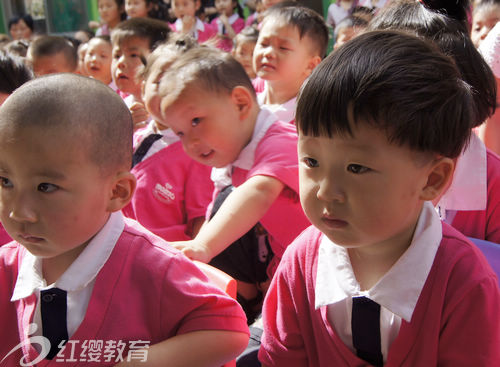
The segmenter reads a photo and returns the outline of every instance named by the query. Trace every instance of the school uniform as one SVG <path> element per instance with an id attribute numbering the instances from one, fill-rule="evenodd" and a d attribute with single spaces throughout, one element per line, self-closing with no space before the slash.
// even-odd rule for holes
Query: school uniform
<path id="1" fill-rule="evenodd" d="M 143 340 L 151 345 L 174 336 L 198 330 L 227 330 L 247 333 L 246 319 L 241 308 L 235 301 L 209 282 L 196 266 L 182 254 L 132 220 L 123 218 L 121 212 L 112 214 L 108 222 L 61 277 L 52 285 L 46 285 L 41 277 L 41 260 L 28 253 L 25 248 L 14 242 L 0 248 L 0 323 L 3 327 L 0 356 L 5 356 L 21 342 L 25 341 L 22 349 L 26 363 L 34 360 L 38 357 L 37 345 L 25 342 L 37 340 L 29 326 L 32 322 L 38 325 L 37 312 L 40 301 L 37 295 L 45 288 L 57 287 L 67 291 L 68 346 L 53 360 L 44 360 L 36 365 L 76 366 L 81 355 L 87 353 L 85 341 L 102 341 L 106 343 L 123 343 L 125 357 L 132 342 Z M 5 362 L 9 366 L 19 365 L 19 350 Z M 99 366 L 115 365 L 116 361 L 100 360 Z M 84 298 L 88 298 L 87 306 L 81 308 Z"/>
<path id="2" fill-rule="evenodd" d="M 282 104 L 266 104 L 265 100 L 268 90 L 267 81 L 264 85 L 263 90 L 257 94 L 257 100 L 260 106 L 269 110 L 276 116 L 279 121 L 288 122 L 294 126 L 295 122 L 296 96 L 287 101 Z"/>
<path id="3" fill-rule="evenodd" d="M 220 37 L 217 42 L 217 48 L 227 52 L 231 51 L 233 47 L 233 40 L 227 37 L 227 32 L 223 23 L 221 22 L 219 17 L 214 18 L 211 23 L 217 30 L 217 33 Z M 237 13 L 233 13 L 228 19 L 228 20 L 234 31 L 237 35 L 245 26 L 245 21 Z"/>
<path id="4" fill-rule="evenodd" d="M 381 349 L 385 366 L 494 366 L 500 359 L 500 325 L 497 321 L 500 304 L 500 293 L 496 276 L 479 250 L 460 233 L 445 223 L 441 223 L 431 204 L 426 203 L 419 219 L 411 245 L 396 263 L 370 290 L 361 291 L 354 275 L 346 249 L 333 243 L 312 225 L 287 249 L 267 294 L 263 309 L 264 331 L 259 357 L 263 364 L 277 366 L 370 366 L 368 362 L 358 357 L 352 345 L 351 306 L 354 298 L 364 296 L 380 305 Z"/>
<path id="5" fill-rule="evenodd" d="M 500 243 L 500 159 L 497 155 L 486 148 L 482 141 L 473 133 L 469 144 L 457 161 L 452 183 L 435 207 L 443 220 L 467 236 Z"/>
<path id="6" fill-rule="evenodd" d="M 205 216 L 206 210 L 212 199 L 213 184 L 210 178 L 211 167 L 202 164 L 195 161 L 185 153 L 179 138 L 170 128 L 159 133 L 163 136 L 153 143 L 141 161 L 134 166 L 131 171 L 137 179 L 137 187 L 130 203 L 122 211 L 127 217 L 138 220 L 145 227 L 154 233 L 168 241 L 178 241 L 192 239 L 188 234 L 189 226 L 193 219 Z M 142 131 L 143 136 L 149 135 Z M 146 131 L 152 132 L 151 128 Z"/>
<path id="7" fill-rule="evenodd" d="M 197 16 L 194 27 L 194 31 L 192 35 L 200 44 L 216 36 L 217 34 L 217 29 L 212 25 L 208 23 L 202 22 Z M 173 31 L 180 32 L 182 31 L 182 19 L 177 19 L 174 23 L 170 23 L 170 26 Z"/>

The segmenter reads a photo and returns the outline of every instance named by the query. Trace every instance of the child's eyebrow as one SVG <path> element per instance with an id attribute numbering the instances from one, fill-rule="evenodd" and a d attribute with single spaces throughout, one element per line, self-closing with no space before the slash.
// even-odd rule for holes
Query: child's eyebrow
<path id="1" fill-rule="evenodd" d="M 52 170 L 42 170 L 44 171 L 40 171 L 36 172 L 35 176 L 38 177 L 51 179 L 58 180 L 62 180 L 66 179 L 66 175 L 60 172 Z"/>

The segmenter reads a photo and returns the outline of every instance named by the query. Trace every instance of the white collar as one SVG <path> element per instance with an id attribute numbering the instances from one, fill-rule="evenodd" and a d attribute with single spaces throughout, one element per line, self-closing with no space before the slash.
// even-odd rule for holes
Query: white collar
<path id="1" fill-rule="evenodd" d="M 197 17 L 195 17 L 196 20 L 194 28 L 194 34 L 193 35 L 195 39 L 198 39 L 198 32 L 202 32 L 205 30 L 205 26 L 203 22 Z M 175 28 L 177 31 L 181 31 L 182 29 L 182 19 L 178 18 L 175 22 Z M 193 30 L 193 29 L 191 30 L 192 32 Z"/>
<path id="2" fill-rule="evenodd" d="M 236 13 L 234 13 L 229 17 L 228 18 L 228 22 L 232 25 L 239 17 L 240 16 Z M 222 34 L 223 23 L 221 21 L 219 17 L 215 19 L 216 20 L 218 28 L 218 33 L 221 34 Z"/>
<path id="3" fill-rule="evenodd" d="M 383 277 L 369 291 L 361 291 L 352 269 L 347 249 L 337 245 L 330 241 L 327 236 L 323 235 L 320 244 L 318 258 L 317 276 L 315 288 L 316 299 L 315 304 L 316 308 L 342 301 L 349 297 L 366 296 L 405 320 L 410 321 L 418 299 L 426 281 L 442 238 L 442 226 L 438 216 L 430 202 L 425 202 L 419 218 L 411 244 L 406 251 Z"/>
<path id="4" fill-rule="evenodd" d="M 251 141 L 244 147 L 235 161 L 226 167 L 218 168 L 213 168 L 211 174 L 211 179 L 215 184 L 217 189 L 220 189 L 230 184 L 231 184 L 231 173 L 234 166 L 246 170 L 250 170 L 253 166 L 255 158 L 255 152 L 258 145 L 272 124 L 277 121 L 276 116 L 266 109 L 261 109 L 257 117 Z"/>
<path id="5" fill-rule="evenodd" d="M 47 285 L 45 280 L 42 275 L 42 259 L 33 255 L 27 251 L 25 252 L 18 275 L 11 301 L 16 301 L 29 296 L 34 293 L 37 289 L 51 288 L 53 286 L 70 292 L 79 290 L 85 288 L 96 276 L 108 259 L 124 228 L 124 220 L 121 212 L 116 212 L 111 214 L 107 222 L 89 243 L 78 257 L 53 285 Z"/>
<path id="6" fill-rule="evenodd" d="M 445 213 L 446 210 L 485 210 L 487 205 L 487 156 L 486 147 L 479 138 L 473 132 L 468 146 L 462 153 L 457 160 L 452 182 L 449 188 L 441 198 L 436 207 L 440 213 Z"/>
<path id="7" fill-rule="evenodd" d="M 276 115 L 277 119 L 284 122 L 290 122 L 295 119 L 295 115 L 296 101 L 297 97 L 294 97 L 282 104 L 264 104 L 268 91 L 268 83 L 264 83 L 264 88 L 261 92 L 257 94 L 257 100 L 261 108 L 266 108 Z"/>

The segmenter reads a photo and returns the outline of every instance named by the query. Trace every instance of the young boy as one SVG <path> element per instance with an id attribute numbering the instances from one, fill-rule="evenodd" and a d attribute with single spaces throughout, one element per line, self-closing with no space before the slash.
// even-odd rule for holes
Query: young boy
<path id="1" fill-rule="evenodd" d="M 246 26 L 241 32 L 237 34 L 233 40 L 234 44 L 231 52 L 233 56 L 244 68 L 251 80 L 257 76 L 253 68 L 253 54 L 255 47 L 258 38 L 259 32 L 257 28 L 252 26 Z"/>
<path id="2" fill-rule="evenodd" d="M 312 75 L 299 97 L 297 112 L 300 195 L 303 208 L 313 225 L 301 234 L 287 250 L 269 289 L 263 310 L 264 332 L 259 357 L 264 366 L 473 366 L 493 366 L 499 361 L 500 325 L 497 321 L 500 302 L 498 280 L 478 249 L 455 229 L 440 221 L 431 202 L 445 190 L 453 174 L 454 161 L 469 139 L 472 101 L 470 89 L 462 80 L 451 60 L 423 41 L 407 34 L 386 31 L 365 33 L 350 41 L 329 56 Z"/>
<path id="3" fill-rule="evenodd" d="M 3 329 L 0 358 L 9 365 L 29 364 L 34 365 L 46 359 L 57 362 L 97 362 L 100 367 L 133 360 L 142 352 L 144 365 L 185 365 L 194 366 L 221 365 L 234 358 L 246 345 L 248 338 L 245 317 L 239 305 L 211 284 L 187 258 L 135 222 L 124 218 L 119 210 L 129 202 L 135 187 L 135 177 L 129 172 L 132 153 L 132 121 L 128 110 L 118 95 L 111 89 L 96 80 L 76 75 L 61 74 L 37 79 L 22 86 L 6 100 L 0 114 L 0 219 L 14 241 L 0 248 L 0 323 Z"/>
<path id="4" fill-rule="evenodd" d="M 48 74 L 67 72 L 73 73 L 77 70 L 78 60 L 77 50 L 70 41 L 63 37 L 57 36 L 40 36 L 33 41 L 28 48 L 27 57 L 27 61 L 32 67 L 36 77 Z"/>
<path id="5" fill-rule="evenodd" d="M 205 222 L 195 240 L 173 243 L 191 258 L 207 262 L 245 234 L 259 221 L 267 232 L 274 258 L 263 271 L 257 271 L 244 280 L 236 273 L 236 279 L 251 283 L 264 282 L 274 271 L 286 246 L 309 224 L 298 202 L 298 179 L 296 150 L 297 136 L 295 128 L 289 123 L 278 122 L 270 112 L 259 108 L 251 82 L 242 66 L 230 55 L 219 50 L 202 47 L 187 51 L 166 71 L 160 82 L 159 88 L 161 117 L 180 138 L 186 152 L 194 159 L 206 165 L 215 167 L 211 174 L 216 187 L 214 198 L 229 184 L 235 187 L 210 221 Z M 249 256 L 241 255 L 236 265 L 240 275 L 244 269 L 257 267 Z M 255 254 L 260 250 L 255 247 L 247 250 Z M 260 259 L 257 254 L 255 263 Z M 209 206 L 207 214 L 212 212 Z"/>
<path id="6" fill-rule="evenodd" d="M 305 7 L 287 4 L 283 3 L 270 8 L 266 13 L 259 33 L 259 37 L 253 53 L 253 62 L 256 75 L 265 81 L 264 89 L 258 96 L 258 104 L 267 106 L 281 121 L 293 123 L 294 119 L 296 98 L 300 88 L 312 71 L 321 61 L 325 55 L 328 41 L 328 30 L 322 17 L 314 11 Z"/>
<path id="7" fill-rule="evenodd" d="M 171 31 L 168 25 L 164 22 L 149 18 L 139 17 L 127 20 L 118 24 L 112 31 L 111 38 L 113 49 L 112 54 L 113 58 L 111 66 L 113 79 L 119 91 L 128 95 L 124 100 L 132 113 L 134 124 L 137 128 L 143 126 L 147 123 L 149 116 L 143 104 L 141 94 L 142 80 L 138 77 L 138 73 L 145 64 L 147 56 L 162 42 L 167 40 Z"/>

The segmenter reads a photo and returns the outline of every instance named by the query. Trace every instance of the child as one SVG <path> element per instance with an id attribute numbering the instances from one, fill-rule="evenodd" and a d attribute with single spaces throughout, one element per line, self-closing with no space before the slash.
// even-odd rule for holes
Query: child
<path id="1" fill-rule="evenodd" d="M 300 195 L 302 206 L 312 224 L 286 251 L 266 297 L 263 313 L 264 331 L 259 358 L 264 366 L 473 366 L 494 366 L 500 357 L 500 323 L 496 322 L 500 305 L 498 281 L 481 252 L 459 232 L 440 221 L 431 203 L 449 184 L 457 157 L 470 136 L 471 92 L 450 60 L 429 44 L 410 35 L 388 31 L 363 33 L 334 52 L 314 71 L 299 97 L 297 112 Z"/>
<path id="2" fill-rule="evenodd" d="M 471 32 L 471 38 L 475 46 L 479 47 L 481 42 L 482 42 L 490 31 L 500 20 L 500 1 L 496 0 L 483 0 L 478 2 L 474 5 L 473 14 L 473 22 Z"/>
<path id="3" fill-rule="evenodd" d="M 361 7 L 356 7 L 351 15 L 339 22 L 335 28 L 334 33 L 334 49 L 339 47 L 363 31 L 367 26 L 369 22 L 373 17 L 372 10 L 367 8 Z"/>
<path id="4" fill-rule="evenodd" d="M 248 26 L 243 29 L 234 39 L 234 45 L 232 50 L 232 54 L 235 59 L 243 66 L 246 72 L 250 79 L 253 79 L 257 76 L 253 67 L 253 54 L 255 47 L 258 38 L 259 32 L 256 27 Z"/>
<path id="5" fill-rule="evenodd" d="M 67 72 L 71 73 L 76 72 L 78 64 L 78 59 L 77 50 L 70 41 L 63 37 L 57 36 L 40 36 L 30 43 L 27 54 L 27 61 L 32 65 L 33 71 L 36 77 L 48 74 Z"/>
<path id="6" fill-rule="evenodd" d="M 254 52 L 253 57 L 254 68 L 258 77 L 265 80 L 264 90 L 258 96 L 259 104 L 264 105 L 277 115 L 279 120 L 293 123 L 294 118 L 296 97 L 302 84 L 325 55 L 328 41 L 328 32 L 323 18 L 314 11 L 305 7 L 285 4 L 270 8 L 265 15 Z"/>
<path id="7" fill-rule="evenodd" d="M 125 10 L 128 17 L 129 18 L 144 17 L 148 17 L 149 13 L 153 8 L 153 0 L 125 0 Z"/>
<path id="8" fill-rule="evenodd" d="M 15 241 L 0 248 L 0 267 L 2 274 L 0 282 L 0 320 L 3 330 L 0 356 L 8 356 L 11 365 L 21 361 L 35 365 L 45 358 L 57 361 L 96 361 L 101 366 L 115 365 L 119 358 L 87 349 L 96 341 L 116 347 L 110 351 L 117 353 L 117 344 L 122 345 L 122 361 L 130 361 L 140 344 L 144 349 L 146 365 L 158 365 L 167 361 L 172 365 L 194 366 L 221 365 L 235 357 L 245 346 L 248 340 L 244 315 L 236 302 L 208 282 L 193 263 L 135 222 L 123 218 L 119 210 L 129 202 L 135 188 L 135 178 L 129 171 L 132 152 L 132 122 L 128 110 L 118 95 L 100 82 L 82 76 L 62 74 L 34 80 L 19 89 L 3 104 L 0 119 L 1 221 Z M 43 334 L 44 345 L 37 344 Z M 96 113 L 88 114 L 88 106 Z"/>
<path id="9" fill-rule="evenodd" d="M 345 19 L 350 16 L 350 15 L 354 9 L 358 4 L 358 0 L 337 0 L 328 6 L 327 16 L 326 23 L 333 29 L 335 29 L 339 23 Z"/>
<path id="10" fill-rule="evenodd" d="M 142 100 L 141 91 L 142 81 L 137 78 L 138 72 L 146 64 L 146 58 L 154 49 L 158 44 L 167 40 L 170 32 L 170 29 L 166 23 L 158 20 L 140 17 L 130 19 L 119 24 L 114 30 L 111 37 L 113 48 L 113 58 L 111 66 L 113 79 L 119 91 L 128 95 L 124 101 L 131 110 L 136 128 L 141 127 L 140 123 L 148 120 L 149 116 L 143 105 Z"/>
<path id="11" fill-rule="evenodd" d="M 181 248 L 188 257 L 207 262 L 249 231 L 258 221 L 266 229 L 274 257 L 263 271 L 253 271 L 264 261 L 257 255 L 254 263 L 242 253 L 232 275 L 249 284 L 264 283 L 268 276 L 272 275 L 286 247 L 308 224 L 298 201 L 297 161 L 295 152 L 297 135 L 294 127 L 290 124 L 277 121 L 269 111 L 260 109 L 250 80 L 241 65 L 230 55 L 219 50 L 202 47 L 187 51 L 166 71 L 160 82 L 159 93 L 162 98 L 160 105 L 161 117 L 179 137 L 187 154 L 200 163 L 217 168 L 211 172 L 216 187 L 214 198 L 230 184 L 235 187 L 210 221 L 206 221 L 193 241 L 174 242 L 176 247 Z M 249 253 L 258 253 L 259 248 L 248 248 Z M 241 274 L 248 269 L 245 278 L 241 279 Z M 209 206 L 207 217 L 212 210 Z"/>
<path id="12" fill-rule="evenodd" d="M 230 52 L 233 47 L 233 40 L 236 36 L 244 27 L 245 23 L 242 10 L 237 0 L 215 0 L 215 6 L 219 15 L 218 17 L 212 20 L 211 24 L 216 27 L 218 36 L 217 47 L 225 51 Z"/>
<path id="13" fill-rule="evenodd" d="M 97 36 L 106 35 L 110 35 L 111 32 L 117 24 L 126 19 L 127 14 L 126 14 L 124 6 L 124 0 L 98 0 L 98 10 L 101 23 L 95 34 Z"/>
<path id="14" fill-rule="evenodd" d="M 195 237 L 204 221 L 205 212 L 212 198 L 213 186 L 210 176 L 210 168 L 195 161 L 184 152 L 179 137 L 168 127 L 156 118 L 150 122 L 146 128 L 136 132 L 133 138 L 138 138 L 134 155 L 132 172 L 137 179 L 137 189 L 130 203 L 122 210 L 125 215 L 138 221 L 152 232 L 169 241 L 189 240 Z M 168 45 L 160 46 L 150 55 L 142 78 L 144 82 L 144 99 L 148 101 L 148 112 L 154 116 L 159 116 L 158 106 L 157 87 L 164 72 L 180 53 L 196 44 L 195 40 L 190 44 L 183 40 L 179 40 L 177 44 L 170 41 Z M 154 141 L 149 138 L 154 137 Z"/>
<path id="15" fill-rule="evenodd" d="M 170 24 L 173 31 L 186 35 L 192 36 L 195 39 L 200 43 L 202 43 L 216 36 L 217 34 L 217 30 L 215 26 L 211 24 L 203 22 L 196 14 L 200 10 L 201 4 L 200 0 L 172 0 L 171 4 L 173 13 L 177 19 L 175 22 Z"/>
<path id="16" fill-rule="evenodd" d="M 85 65 L 85 60 L 86 52 L 88 47 L 88 43 L 83 43 L 78 46 L 77 50 L 78 62 L 76 73 L 84 76 L 88 76 L 88 74 Z"/>
<path id="17" fill-rule="evenodd" d="M 113 82 L 111 73 L 112 53 L 112 44 L 109 36 L 96 36 L 89 41 L 85 54 L 84 63 L 84 69 L 89 77 L 96 79 L 109 86 L 114 90 L 117 90 L 116 84 Z"/>
<path id="18" fill-rule="evenodd" d="M 461 12 L 453 5 L 450 10 L 442 8 L 435 10 L 431 7 L 432 2 L 424 5 L 418 2 L 404 0 L 389 5 L 378 13 L 369 26 L 369 29 L 393 29 L 413 32 L 422 37 L 435 42 L 443 52 L 453 57 L 461 73 L 462 77 L 473 89 L 473 114 L 471 118 L 471 129 L 479 126 L 495 111 L 496 99 L 496 87 L 494 75 L 484 60 L 475 48 L 464 25 L 465 19 L 454 19 L 442 13 Z M 452 183 L 441 198 L 437 198 L 434 203 L 436 205 L 441 218 L 467 236 L 500 243 L 500 170 L 500 159 L 486 148 L 474 133 L 470 142 L 457 159 Z"/>

